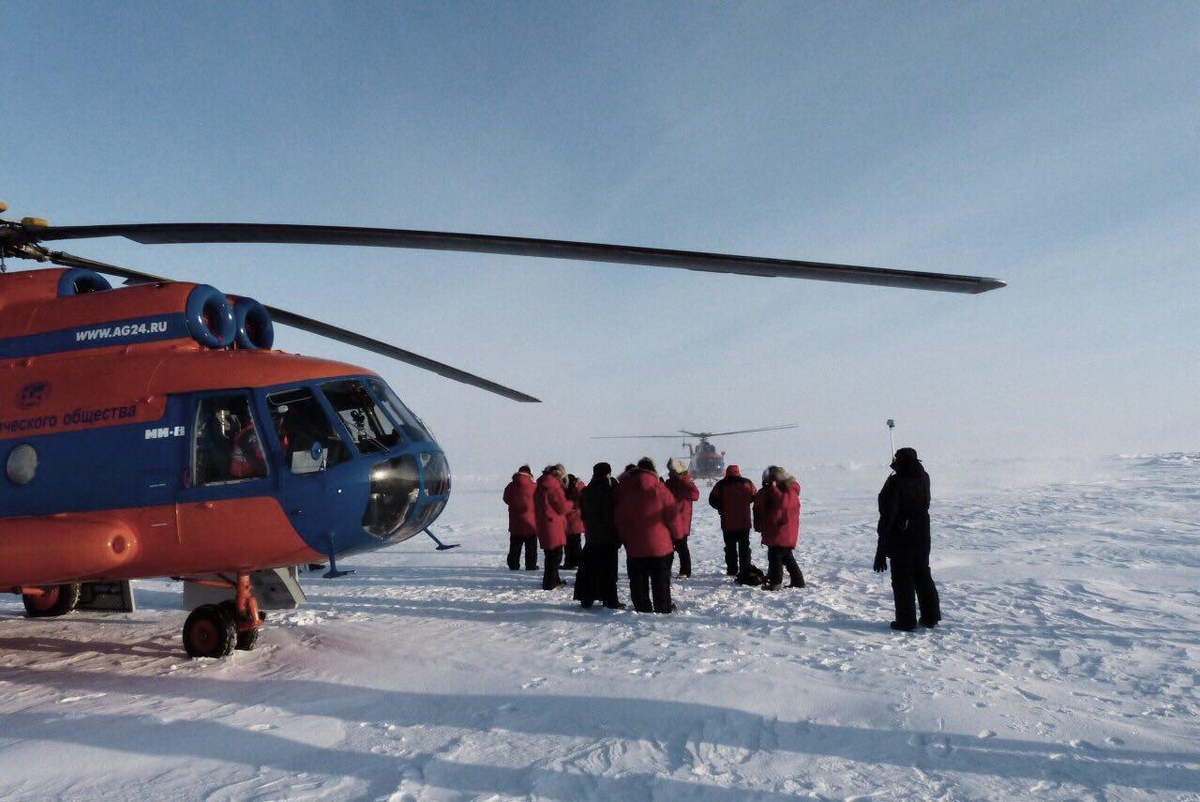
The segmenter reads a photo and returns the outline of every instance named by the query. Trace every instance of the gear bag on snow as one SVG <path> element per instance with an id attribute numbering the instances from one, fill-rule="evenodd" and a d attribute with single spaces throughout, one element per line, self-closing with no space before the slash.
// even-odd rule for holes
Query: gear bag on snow
<path id="1" fill-rule="evenodd" d="M 736 576 L 735 580 L 738 584 L 748 586 L 760 586 L 765 583 L 766 576 L 758 567 L 751 564 L 740 570 Z"/>

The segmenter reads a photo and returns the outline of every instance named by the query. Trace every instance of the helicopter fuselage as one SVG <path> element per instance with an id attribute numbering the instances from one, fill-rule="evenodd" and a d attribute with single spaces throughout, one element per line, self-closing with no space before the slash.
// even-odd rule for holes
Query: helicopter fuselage
<path id="1" fill-rule="evenodd" d="M 376 374 L 351 365 L 257 348 L 207 348 L 188 336 L 182 303 L 196 285 L 177 283 L 53 298 L 53 315 L 41 304 L 28 304 L 32 279 L 16 273 L 0 276 L 0 377 L 0 452 L 8 475 L 0 480 L 0 589 L 73 582 L 247 571 L 317 561 L 376 549 L 418 534 L 436 518 L 448 500 L 451 479 L 444 454 L 428 430 Z M 44 286 L 64 271 L 38 271 L 36 282 Z"/>
<path id="2" fill-rule="evenodd" d="M 689 465 L 689 471 L 695 479 L 719 479 L 724 475 L 725 467 L 725 461 L 724 452 L 720 451 L 707 440 L 702 440 L 693 450 Z"/>

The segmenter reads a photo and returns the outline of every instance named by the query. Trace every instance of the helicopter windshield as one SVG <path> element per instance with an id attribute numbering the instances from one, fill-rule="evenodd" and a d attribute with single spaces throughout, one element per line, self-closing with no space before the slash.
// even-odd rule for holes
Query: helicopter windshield
<path id="1" fill-rule="evenodd" d="M 342 380 L 321 385 L 322 391 L 342 422 L 360 453 L 365 454 L 383 452 L 401 443 L 401 437 L 397 429 L 377 405 L 360 380 Z"/>
<path id="2" fill-rule="evenodd" d="M 368 383 L 371 389 L 391 414 L 394 419 L 400 424 L 406 438 L 415 441 L 434 439 L 424 422 L 408 409 L 390 387 L 380 379 L 369 379 Z"/>

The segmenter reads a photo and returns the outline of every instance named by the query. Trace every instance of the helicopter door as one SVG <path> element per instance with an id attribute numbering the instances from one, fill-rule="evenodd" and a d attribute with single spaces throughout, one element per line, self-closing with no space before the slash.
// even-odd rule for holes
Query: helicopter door
<path id="1" fill-rule="evenodd" d="M 332 469 L 351 458 L 350 448 L 334 428 L 331 416 L 311 387 L 301 386 L 269 393 L 265 398 L 270 430 L 268 434 L 276 463 L 281 463 L 279 482 L 281 500 L 294 527 L 298 530 L 327 531 L 332 524 L 333 512 L 323 501 L 329 497 L 331 482 L 344 481 L 347 476 Z"/>
<path id="2" fill-rule="evenodd" d="M 220 500 L 270 494 L 269 471 L 261 428 L 255 418 L 249 393 L 228 391 L 196 397 L 193 403 L 190 450 L 189 483 L 180 496 L 179 513 L 180 534 L 186 540 L 192 537 L 204 537 L 238 530 L 237 509 L 218 504 Z"/>
<path id="3" fill-rule="evenodd" d="M 188 458 L 187 426 L 181 424 L 188 418 L 191 400 L 171 395 L 164 418 L 143 429 L 138 437 L 138 486 L 137 505 L 141 510 L 140 529 L 170 541 L 177 537 L 176 505 L 181 488 L 186 483 Z"/>

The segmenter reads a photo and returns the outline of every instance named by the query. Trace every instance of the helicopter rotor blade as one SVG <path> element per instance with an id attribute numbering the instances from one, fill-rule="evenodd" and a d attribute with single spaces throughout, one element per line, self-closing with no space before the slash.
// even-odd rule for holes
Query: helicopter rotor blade
<path id="1" fill-rule="evenodd" d="M 1006 282 L 993 278 L 892 269 L 833 263 L 757 257 L 715 253 L 520 237 L 399 229 L 281 224 L 225 223 L 146 223 L 56 227 L 27 224 L 22 229 L 29 243 L 59 240 L 121 236 L 143 244 L 220 243 L 266 243 L 368 246 L 511 255 L 639 265 L 767 277 L 785 277 L 948 292 L 976 294 L 1004 287 Z"/>
<path id="2" fill-rule="evenodd" d="M 594 436 L 589 439 L 602 440 L 616 440 L 639 439 L 670 439 L 674 440 L 679 439 L 677 435 L 633 435 L 629 436 Z"/>
<path id="3" fill-rule="evenodd" d="M 541 403 L 538 398 L 412 352 L 369 337 L 304 316 L 267 305 L 267 309 L 273 321 L 354 346 L 430 371 L 442 376 L 516 401 L 528 403 Z"/>
<path id="4" fill-rule="evenodd" d="M 541 403 L 537 398 L 418 354 L 363 335 L 276 307 L 265 306 L 274 322 L 300 329 L 330 339 L 358 347 L 437 374 L 442 376 L 520 402 Z M 102 273 L 127 279 L 131 283 L 146 283 L 172 280 L 162 277 L 61 252 L 49 252 L 47 260 L 62 266 L 87 268 Z"/>
<path id="5" fill-rule="evenodd" d="M 710 433 L 706 436 L 711 437 L 725 436 L 746 433 L 751 433 L 782 430 L 799 428 L 797 423 L 796 424 L 780 425 L 774 426 L 722 432 Z"/>

